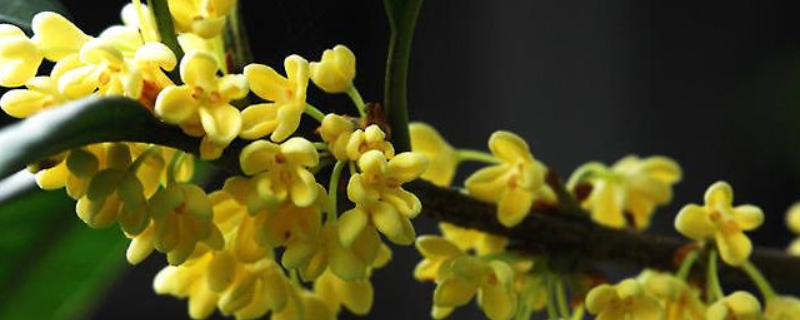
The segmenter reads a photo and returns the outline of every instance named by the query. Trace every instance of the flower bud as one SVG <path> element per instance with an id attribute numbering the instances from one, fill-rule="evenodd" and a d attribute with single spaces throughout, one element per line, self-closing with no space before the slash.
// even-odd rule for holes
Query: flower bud
<path id="1" fill-rule="evenodd" d="M 317 86 L 326 92 L 331 93 L 341 93 L 346 91 L 352 87 L 356 72 L 355 63 L 356 65 L 355 57 L 352 51 L 343 45 L 338 45 L 331 49 L 325 50 L 320 62 L 311 62 L 310 67 L 311 79 Z"/>

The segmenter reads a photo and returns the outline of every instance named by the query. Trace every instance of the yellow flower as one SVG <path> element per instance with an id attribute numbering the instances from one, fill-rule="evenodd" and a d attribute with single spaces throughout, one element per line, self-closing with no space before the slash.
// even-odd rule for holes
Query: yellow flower
<path id="1" fill-rule="evenodd" d="M 496 260 L 488 261 L 469 256 L 461 256 L 442 266 L 436 280 L 437 286 L 434 292 L 434 306 L 433 317 L 439 319 L 446 317 L 454 308 L 465 305 L 477 294 L 478 304 L 490 320 L 506 320 L 511 318 L 516 311 L 517 299 L 514 289 L 514 270 L 504 262 Z"/>
<path id="2" fill-rule="evenodd" d="M 137 235 L 126 235 L 131 241 L 126 251 L 126 259 L 130 264 L 135 265 L 145 260 L 155 249 L 155 229 L 151 221 L 150 225 L 141 233 Z"/>
<path id="3" fill-rule="evenodd" d="M 288 198 L 297 206 L 304 207 L 311 205 L 317 198 L 318 192 L 317 184 L 314 175 L 308 170 L 318 164 L 319 156 L 313 144 L 304 138 L 295 137 L 279 145 L 265 140 L 254 141 L 245 147 L 240 154 L 240 167 L 245 174 L 256 176 L 252 178 L 252 190 L 256 190 L 258 195 L 257 199 L 261 199 L 260 205 L 248 205 L 253 212 L 263 208 L 273 208 Z"/>
<path id="4" fill-rule="evenodd" d="M 80 49 L 90 38 L 73 24 L 61 15 L 51 12 L 42 12 L 34 16 L 31 26 L 35 36 L 29 40 L 22 30 L 15 26 L 7 24 L 0 24 L 0 86 L 9 87 L 15 87 L 23 85 L 35 76 L 43 58 L 53 61 L 58 61 L 66 57 L 77 53 Z"/>
<path id="5" fill-rule="evenodd" d="M 137 5 L 130 3 L 123 7 L 120 14 L 121 19 L 124 25 L 130 27 L 140 30 L 144 38 L 153 41 L 159 41 L 160 36 L 157 27 L 152 11 L 144 4 L 141 5 L 141 11 L 137 10 Z M 140 16 L 142 19 L 144 21 L 140 21 Z"/>
<path id="6" fill-rule="evenodd" d="M 737 266 L 748 259 L 752 251 L 752 245 L 749 239 L 743 232 L 753 230 L 761 225 L 764 218 L 761 209 L 752 205 L 742 205 L 733 207 L 733 191 L 730 185 L 725 182 L 717 182 L 709 187 L 705 194 L 705 205 L 701 206 L 694 204 L 690 204 L 683 207 L 676 217 L 675 224 L 676 229 L 682 234 L 697 241 L 702 241 L 708 238 L 714 237 L 722 259 L 729 265 Z"/>
<path id="7" fill-rule="evenodd" d="M 472 229 L 461 228 L 447 223 L 440 223 L 439 227 L 444 238 L 455 244 L 462 250 L 474 250 L 477 255 L 484 255 L 503 252 L 508 243 L 508 239 L 500 236 L 498 236 Z"/>
<path id="8" fill-rule="evenodd" d="M 763 319 L 761 312 L 761 306 L 759 302 L 754 296 L 747 292 L 741 291 L 737 291 L 719 300 L 708 308 L 706 318 L 708 320 L 758 320 Z"/>
<path id="9" fill-rule="evenodd" d="M 337 160 L 345 160 L 358 161 L 363 153 L 370 150 L 377 150 L 382 152 L 387 159 L 394 156 L 394 149 L 391 143 L 387 141 L 385 133 L 376 125 L 371 125 L 364 129 L 356 129 L 356 119 L 348 118 L 334 114 L 327 114 L 321 124 L 320 131 L 323 141 L 327 142 L 332 153 Z"/>
<path id="10" fill-rule="evenodd" d="M 609 227 L 622 228 L 628 224 L 624 214 L 630 214 L 637 229 L 643 229 L 648 227 L 654 210 L 657 206 L 667 204 L 672 199 L 672 186 L 681 179 L 681 169 L 674 160 L 660 156 L 654 156 L 643 159 L 633 156 L 628 156 L 616 162 L 610 169 L 602 164 L 594 162 L 583 165 L 574 172 L 568 183 L 568 188 L 574 190 L 579 184 L 588 183 L 593 187 L 589 197 L 583 201 L 583 207 L 591 211 L 592 217 L 596 222 Z"/>
<path id="11" fill-rule="evenodd" d="M 59 80 L 59 90 L 66 96 L 70 98 L 77 98 L 84 97 L 95 92 L 99 95 L 122 95 L 137 99 L 141 96 L 147 80 L 158 88 L 166 87 L 172 83 L 162 70 L 172 71 L 177 64 L 175 54 L 163 44 L 156 42 L 144 43 L 138 30 L 128 27 L 116 26 L 106 30 L 98 37 L 87 42 L 80 50 L 80 61 L 85 65 L 66 72 Z"/>
<path id="12" fill-rule="evenodd" d="M 800 299 L 793 296 L 778 296 L 767 301 L 766 304 L 764 315 L 768 320 L 800 320 Z"/>
<path id="13" fill-rule="evenodd" d="M 258 64 L 250 64 L 244 68 L 244 73 L 248 80 L 252 91 L 261 98 L 272 102 L 248 106 L 242 113 L 243 125 L 240 136 L 245 139 L 258 139 L 269 134 L 272 141 L 279 142 L 284 140 L 297 130 L 302 115 L 306 108 L 306 93 L 309 77 L 309 65 L 307 61 L 298 55 L 291 55 L 284 60 L 284 67 L 288 77 L 281 76 L 273 69 L 267 66 Z"/>
<path id="14" fill-rule="evenodd" d="M 262 317 L 270 311 L 276 312 L 285 309 L 288 305 L 292 288 L 282 269 L 272 260 L 268 259 L 252 264 L 243 264 L 236 261 L 231 254 L 224 251 L 215 255 L 207 271 L 209 283 L 212 289 L 221 293 L 218 306 L 223 315 L 232 315 L 239 319 L 257 319 Z"/>
<path id="15" fill-rule="evenodd" d="M 84 45 L 92 38 L 79 29 L 71 22 L 59 14 L 51 12 L 42 12 L 35 15 L 31 25 L 35 36 L 31 39 L 36 45 L 45 58 L 51 61 L 58 61 L 64 58 L 78 53 Z"/>
<path id="16" fill-rule="evenodd" d="M 414 276 L 417 280 L 424 281 L 430 281 L 435 280 L 443 265 L 447 265 L 456 258 L 466 255 L 457 245 L 449 240 L 442 237 L 429 235 L 424 235 L 416 238 L 416 247 L 419 252 L 423 256 L 423 260 L 418 263 L 414 271 Z"/>
<path id="17" fill-rule="evenodd" d="M 133 235 L 141 233 L 149 224 L 150 214 L 150 209 L 144 194 L 144 188 L 135 173 L 128 170 L 131 160 L 129 147 L 124 144 L 112 144 L 107 151 L 107 168 L 98 172 L 99 164 L 95 161 L 90 160 L 89 152 L 78 150 L 74 151 L 68 159 L 67 164 L 78 177 L 91 178 L 85 190 L 85 195 L 80 198 L 76 206 L 76 210 L 80 218 L 91 227 L 98 228 L 108 227 L 117 220 L 125 232 Z M 83 155 L 84 161 L 76 161 L 76 155 Z"/>
<path id="18" fill-rule="evenodd" d="M 426 171 L 422 174 L 421 178 L 442 187 L 449 187 L 455 175 L 459 160 L 455 149 L 432 127 L 427 124 L 420 122 L 413 122 L 409 126 L 412 150 L 424 154 L 430 161 L 430 165 Z"/>
<path id="19" fill-rule="evenodd" d="M 339 224 L 342 242 L 345 247 L 349 247 L 360 233 L 369 225 L 376 227 L 379 231 L 391 241 L 398 244 L 409 244 L 414 241 L 415 233 L 414 229 L 410 222 L 421 210 L 421 205 L 418 198 L 413 194 L 403 189 L 402 184 L 413 180 L 420 176 L 427 166 L 427 160 L 423 155 L 412 152 L 402 153 L 387 161 L 383 153 L 376 150 L 370 150 L 363 154 L 358 162 L 361 173 L 354 174 L 350 179 L 347 188 L 348 198 L 355 203 L 356 207 L 342 214 Z"/>
<path id="20" fill-rule="evenodd" d="M 190 260 L 180 266 L 169 266 L 161 270 L 156 276 L 153 285 L 156 293 L 161 294 L 169 294 L 181 298 L 188 298 L 189 304 L 189 314 L 192 319 L 204 319 L 210 316 L 214 311 L 219 300 L 220 294 L 211 289 L 207 280 L 209 265 L 214 256 L 210 254 L 205 254 L 198 258 Z"/>
<path id="21" fill-rule="evenodd" d="M 28 38 L 20 28 L 9 24 L 0 24 L 0 86 L 7 87 L 16 87 L 24 84 L 35 76 L 43 58 L 35 43 Z"/>
<path id="22" fill-rule="evenodd" d="M 700 300 L 698 290 L 691 289 L 685 281 L 681 280 L 670 274 L 646 270 L 639 276 L 639 280 L 642 284 L 646 292 L 658 298 L 663 304 L 666 316 L 665 320 L 705 320 L 707 306 Z"/>
<path id="23" fill-rule="evenodd" d="M 602 284 L 592 289 L 588 294 L 586 298 L 586 306 L 588 311 L 592 314 L 596 315 L 596 320 L 636 319 L 639 320 L 660 320 L 665 318 L 664 310 L 657 300 L 646 292 L 639 282 L 632 279 L 626 279 L 615 285 Z"/>
<path id="24" fill-rule="evenodd" d="M 321 320 L 335 320 L 336 316 L 335 312 L 329 308 L 325 301 L 320 297 L 311 293 L 304 289 L 296 288 L 295 290 L 291 290 L 289 296 L 289 301 L 286 308 L 278 312 L 272 314 L 270 320 L 304 320 L 308 319 Z"/>
<path id="25" fill-rule="evenodd" d="M 204 134 L 200 149 L 201 157 L 205 159 L 215 159 L 219 157 L 222 151 L 240 132 L 242 125 L 242 119 L 238 109 L 230 104 L 231 100 L 243 98 L 247 93 L 247 81 L 242 75 L 228 75 L 217 77 L 218 66 L 213 56 L 207 53 L 199 51 L 194 51 L 186 55 L 181 61 L 180 70 L 181 77 L 185 84 L 180 86 L 171 86 L 164 89 L 158 96 L 155 107 L 156 114 L 163 120 L 172 124 L 178 124 L 184 127 L 199 123 L 202 127 Z"/>
<path id="26" fill-rule="evenodd" d="M 155 248 L 159 251 L 167 254 L 168 262 L 172 265 L 180 265 L 194 252 L 197 244 L 202 242 L 215 249 L 220 249 L 223 245 L 222 234 L 213 221 L 213 207 L 209 198 L 203 190 L 195 185 L 184 183 L 174 183 L 160 190 L 150 199 L 151 207 L 155 230 Z"/>
<path id="27" fill-rule="evenodd" d="M 366 315 L 370 311 L 373 300 L 373 287 L 368 279 L 363 279 L 347 281 L 340 278 L 332 272 L 328 270 L 315 280 L 314 285 L 314 293 L 324 300 L 330 310 L 338 313 L 342 305 L 355 315 Z"/>
<path id="28" fill-rule="evenodd" d="M 168 5 L 172 16 L 174 20 L 176 29 L 180 32 L 190 32 L 206 38 L 212 38 L 218 35 L 224 27 L 226 20 L 226 16 L 236 5 L 237 0 L 169 0 Z"/>
<path id="29" fill-rule="evenodd" d="M 800 235 L 800 202 L 793 205 L 788 211 L 786 215 L 786 223 L 790 230 L 794 233 Z M 797 256 L 800 255 L 800 239 L 795 239 L 790 245 L 788 249 L 789 254 Z"/>
<path id="30" fill-rule="evenodd" d="M 493 155 L 499 159 L 500 163 L 480 170 L 472 174 L 465 182 L 465 187 L 470 195 L 480 200 L 498 203 L 498 219 L 504 226 L 511 227 L 521 222 L 527 215 L 536 197 L 536 192 L 542 187 L 544 180 L 544 173 L 541 167 L 537 166 L 526 142 L 518 136 L 512 133 L 503 131 L 493 133 L 489 140 L 489 147 Z"/>
<path id="31" fill-rule="evenodd" d="M 26 118 L 42 110 L 52 107 L 62 105 L 68 101 L 67 97 L 60 92 L 58 86 L 58 81 L 65 73 L 78 67 L 82 66 L 78 55 L 72 55 L 58 61 L 51 71 L 50 76 L 41 76 L 31 79 L 25 83 L 26 89 L 15 89 L 7 91 L 0 100 L 0 107 L 8 114 L 13 117 L 20 118 Z"/>
<path id="32" fill-rule="evenodd" d="M 312 62 L 310 65 L 310 78 L 319 88 L 328 93 L 342 93 L 352 88 L 354 79 L 356 74 L 356 59 L 352 51 L 344 45 L 336 45 L 333 49 L 329 49 L 324 51 L 320 62 Z"/>

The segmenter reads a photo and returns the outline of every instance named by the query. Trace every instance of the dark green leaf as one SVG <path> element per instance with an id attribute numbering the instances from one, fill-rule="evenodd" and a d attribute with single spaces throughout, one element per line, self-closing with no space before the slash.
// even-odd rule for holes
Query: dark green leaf
<path id="1" fill-rule="evenodd" d="M 0 155 L 0 180 L 24 168 L 28 165 L 69 149 L 94 143 L 113 141 L 142 142 L 154 143 L 188 151 L 197 154 L 199 139 L 187 137 L 178 127 L 166 125 L 154 118 L 150 111 L 134 100 L 120 97 L 88 98 L 45 111 L 0 130 L 0 145 L 4 147 Z M 243 142 L 235 142 L 218 162 L 222 162 L 226 168 L 238 168 L 238 150 Z"/>
<path id="2" fill-rule="evenodd" d="M 408 128 L 409 119 L 407 109 L 407 78 L 411 48 L 416 21 L 423 0 L 384 0 L 385 8 L 389 22 L 391 34 L 387 60 L 384 88 L 384 105 L 391 130 L 391 139 L 397 151 L 410 151 L 410 140 Z"/>
<path id="3" fill-rule="evenodd" d="M 0 319 L 8 320 L 39 319 L 75 319 L 81 316 L 111 282 L 124 264 L 124 249 L 127 242 L 118 229 L 92 230 L 81 222 L 74 214 L 74 201 L 60 191 L 33 191 L 17 195 L 0 208 L 0 255 L 4 261 L 0 265 L 0 296 L 4 297 L 0 302 Z"/>
<path id="4" fill-rule="evenodd" d="M 44 11 L 52 11 L 67 15 L 67 12 L 63 5 L 57 0 L 4 0 L 0 5 L 0 23 L 10 23 L 18 26 L 26 30 L 30 30 L 30 24 L 32 19 L 35 14 Z"/>

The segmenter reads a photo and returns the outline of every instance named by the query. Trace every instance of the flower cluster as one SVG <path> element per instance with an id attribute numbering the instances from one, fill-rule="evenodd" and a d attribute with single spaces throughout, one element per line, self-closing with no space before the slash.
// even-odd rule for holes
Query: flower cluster
<path id="1" fill-rule="evenodd" d="M 681 179 L 681 170 L 677 163 L 671 159 L 661 156 L 654 156 L 643 159 L 635 156 L 627 156 L 615 163 L 610 168 L 598 162 L 587 163 L 575 170 L 568 182 L 568 188 L 574 192 L 583 194 L 582 206 L 590 212 L 593 220 L 600 224 L 615 228 L 627 227 L 629 219 L 635 229 L 644 229 L 648 227 L 654 211 L 658 206 L 670 203 L 672 196 L 672 186 Z"/>
<path id="2" fill-rule="evenodd" d="M 58 13 L 38 13 L 32 21 L 32 38 L 14 25 L 0 24 L 0 86 L 12 88 L 0 98 L 0 107 L 9 115 L 22 119 L 68 102 L 89 97 L 122 96 L 137 100 L 161 122 L 179 127 L 197 146 L 191 151 L 209 162 L 233 154 L 239 162 L 221 188 L 208 191 L 193 181 L 196 159 L 188 153 L 164 146 L 127 142 L 107 142 L 78 147 L 29 166 L 41 189 L 64 189 L 76 202 L 76 215 L 93 229 L 118 225 L 130 242 L 126 259 L 136 265 L 158 250 L 170 264 L 154 278 L 155 292 L 188 300 L 190 317 L 203 320 L 217 311 L 237 319 L 335 320 L 342 310 L 362 316 L 370 311 L 373 300 L 372 274 L 392 259 L 390 245 L 415 245 L 423 258 L 414 271 L 415 279 L 434 283 L 432 318 L 441 319 L 474 300 L 489 320 L 528 319 L 535 312 L 546 311 L 550 319 L 583 319 L 584 310 L 600 319 L 695 320 L 763 319 L 772 320 L 799 319 L 800 298 L 778 295 L 750 261 L 752 245 L 745 233 L 761 226 L 765 214 L 755 205 L 734 205 L 731 185 L 717 181 L 706 192 L 704 205 L 689 204 L 679 211 L 674 224 L 677 231 L 694 241 L 675 274 L 648 270 L 612 285 L 596 274 L 582 269 L 581 259 L 521 250 L 505 237 L 441 222 L 441 235 L 418 236 L 411 221 L 422 212 L 422 202 L 403 185 L 420 178 L 442 187 L 451 187 L 461 163 L 474 160 L 485 165 L 463 181 L 463 193 L 496 206 L 497 228 L 516 228 L 536 209 L 569 214 L 606 227 L 647 229 L 656 208 L 671 202 L 673 186 L 683 178 L 680 166 L 671 158 L 628 156 L 609 166 L 593 161 L 576 169 L 565 186 L 531 151 L 528 143 L 514 132 L 496 131 L 488 139 L 488 152 L 454 148 L 430 125 L 415 122 L 409 125 L 412 151 L 395 150 L 379 107 L 368 109 L 355 85 L 356 56 L 343 44 L 324 51 L 317 62 L 293 54 L 285 58 L 282 72 L 264 64 L 230 65 L 223 39 L 236 0 L 166 0 L 174 30 L 159 30 L 154 12 L 136 0 L 122 10 L 122 24 L 110 27 L 96 37 L 88 35 Z M 748 291 L 724 292 L 717 275 L 718 254 L 728 266 L 740 268 L 753 279 L 761 294 L 761 301 Z M 358 116 L 322 112 L 308 102 L 310 83 L 328 94 L 347 94 Z M 707 257 L 705 290 L 689 279 L 696 260 Z M 791 229 L 800 234 L 800 205 L 793 206 L 786 218 Z M 314 132 L 299 132 L 304 114 L 316 121 Z M 38 75 L 45 59 L 54 65 L 43 75 Z M 788 250 L 800 254 L 799 239 Z"/>
<path id="3" fill-rule="evenodd" d="M 230 73 L 222 36 L 235 0 L 169 0 L 169 8 L 181 50 L 172 50 L 160 41 L 171 34 L 159 34 L 152 10 L 136 1 L 122 9 L 123 25 L 110 27 L 97 37 L 88 36 L 61 15 L 45 12 L 34 17 L 32 39 L 13 25 L 0 25 L 0 85 L 15 88 L 3 95 L 0 105 L 7 114 L 23 118 L 70 101 L 87 97 L 123 96 L 138 100 L 162 122 L 180 127 L 187 136 L 199 139 L 198 153 L 203 160 L 218 159 L 235 139 L 253 140 L 239 152 L 239 175 L 228 178 L 222 188 L 209 193 L 193 182 L 195 158 L 184 152 L 161 146 L 136 143 L 101 143 L 70 150 L 30 167 L 42 189 L 64 188 L 77 201 L 76 213 L 90 228 L 107 228 L 117 223 L 131 241 L 126 256 L 132 264 L 140 263 L 155 251 L 165 254 L 169 265 L 155 277 L 155 292 L 188 299 L 190 316 L 202 320 L 216 311 L 241 319 L 257 319 L 269 314 L 272 319 L 335 319 L 342 309 L 365 315 L 372 306 L 371 274 L 391 260 L 391 251 L 382 239 L 401 245 L 411 245 L 417 235 L 410 221 L 422 211 L 420 201 L 402 185 L 419 177 L 428 169 L 427 156 L 416 152 L 396 153 L 385 132 L 367 118 L 364 103 L 354 85 L 356 56 L 342 44 L 324 52 L 320 60 L 312 63 L 296 54 L 284 59 L 285 76 L 265 64 L 242 65 L 243 74 Z M 307 102 L 307 88 L 312 82 L 328 94 L 348 93 L 362 118 L 322 113 Z M 313 142 L 296 134 L 304 113 L 319 121 L 320 142 Z M 331 161 L 336 162 L 325 186 L 317 182 L 317 175 Z M 55 63 L 48 76 L 36 76 L 44 58 Z M 250 92 L 264 101 L 248 105 L 244 100 Z"/>

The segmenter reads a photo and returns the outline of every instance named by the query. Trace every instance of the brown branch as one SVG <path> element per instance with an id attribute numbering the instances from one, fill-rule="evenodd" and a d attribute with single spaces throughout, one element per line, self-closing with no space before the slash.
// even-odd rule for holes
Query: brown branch
<path id="1" fill-rule="evenodd" d="M 495 206 L 467 196 L 456 190 L 440 188 L 424 181 L 416 181 L 405 185 L 407 190 L 417 195 L 423 204 L 423 216 L 465 227 L 505 236 L 517 242 L 514 246 L 523 250 L 552 256 L 573 257 L 588 263 L 611 263 L 617 266 L 640 269 L 645 268 L 673 271 L 677 270 L 676 256 L 692 243 L 686 240 L 603 227 L 575 215 L 562 214 L 556 209 L 535 210 L 520 224 L 512 228 L 506 228 L 497 221 Z M 772 280 L 775 287 L 785 290 L 797 290 L 800 286 L 800 259 L 773 249 L 757 248 L 750 259 L 757 265 L 767 278 Z M 723 283 L 738 287 L 749 284 L 749 279 L 739 269 L 725 268 L 720 271 Z M 696 266 L 698 271 L 703 268 Z"/>

